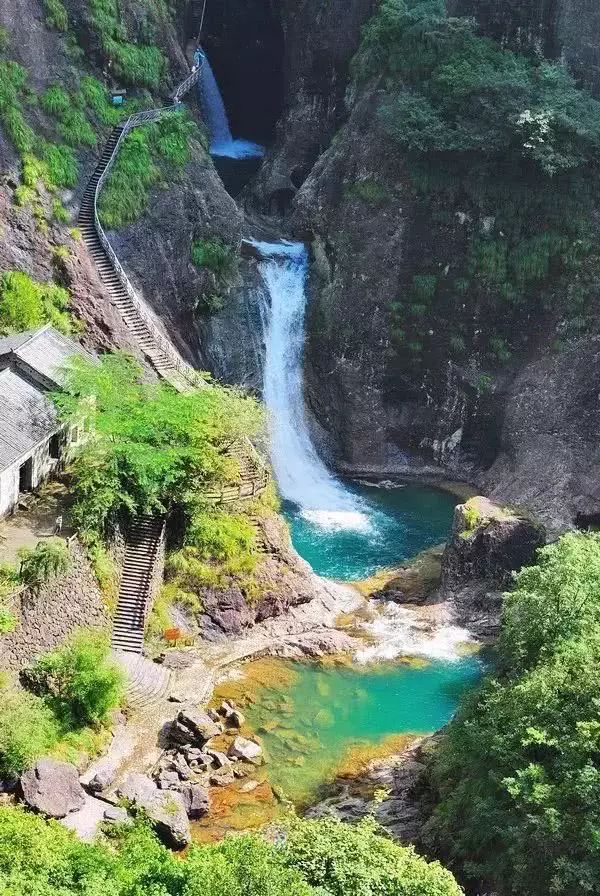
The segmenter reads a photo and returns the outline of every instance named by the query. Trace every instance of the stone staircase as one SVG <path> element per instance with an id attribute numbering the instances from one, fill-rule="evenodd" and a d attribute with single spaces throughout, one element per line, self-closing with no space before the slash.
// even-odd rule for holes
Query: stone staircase
<path id="1" fill-rule="evenodd" d="M 135 654 L 142 654 L 145 624 L 152 594 L 153 576 L 158 555 L 161 548 L 165 529 L 165 522 L 163 517 L 139 517 L 130 525 L 127 535 L 126 546 L 118 602 L 113 624 L 112 645 L 113 649 Z"/>
<path id="2" fill-rule="evenodd" d="M 169 669 L 146 658 L 139 654 L 119 650 L 114 652 L 116 659 L 126 676 L 126 697 L 129 707 L 139 712 L 149 711 L 169 698 L 171 679 L 171 673 Z"/>
<path id="3" fill-rule="evenodd" d="M 129 293 L 100 239 L 95 221 L 96 197 L 98 185 L 113 157 L 124 131 L 124 127 L 115 127 L 105 147 L 95 170 L 87 185 L 81 204 L 78 222 L 84 242 L 110 297 L 121 313 L 127 327 L 135 341 L 159 375 L 179 391 L 189 390 L 190 382 L 177 367 L 171 355 L 162 347 L 161 342 Z"/>

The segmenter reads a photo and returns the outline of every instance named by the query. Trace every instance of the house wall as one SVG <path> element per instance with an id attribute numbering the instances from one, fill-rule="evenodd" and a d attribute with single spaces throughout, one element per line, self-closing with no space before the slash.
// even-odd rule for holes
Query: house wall
<path id="1" fill-rule="evenodd" d="M 32 488 L 37 488 L 44 480 L 48 478 L 57 467 L 60 462 L 50 457 L 49 450 L 49 445 L 52 434 L 30 452 L 24 455 L 17 461 L 0 473 L 0 517 L 7 515 L 15 508 L 19 498 L 19 474 L 20 468 L 29 458 L 33 458 L 32 481 Z M 68 443 L 63 448 L 63 459 L 66 458 L 69 447 Z"/>

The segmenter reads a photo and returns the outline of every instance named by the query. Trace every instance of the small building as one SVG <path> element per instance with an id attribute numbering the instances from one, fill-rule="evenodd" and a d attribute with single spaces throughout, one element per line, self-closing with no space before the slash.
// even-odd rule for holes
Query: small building
<path id="1" fill-rule="evenodd" d="M 76 428 L 68 430 L 60 421 L 55 406 L 48 393 L 62 388 L 64 364 L 75 355 L 89 359 L 93 357 L 80 346 L 48 325 L 39 329 L 0 338 L 0 518 L 16 508 L 21 497 L 34 489 L 66 461 L 69 450 L 79 439 L 80 435 Z"/>

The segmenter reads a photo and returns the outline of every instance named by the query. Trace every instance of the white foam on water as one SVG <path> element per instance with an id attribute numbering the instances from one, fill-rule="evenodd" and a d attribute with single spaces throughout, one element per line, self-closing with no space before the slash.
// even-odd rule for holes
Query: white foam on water
<path id="1" fill-rule="evenodd" d="M 422 611 L 415 610 L 385 601 L 372 601 L 371 605 L 377 609 L 375 617 L 370 621 L 363 623 L 361 627 L 373 642 L 355 652 L 356 661 L 363 664 L 394 660 L 402 656 L 415 656 L 444 661 L 453 661 L 461 659 L 463 655 L 461 648 L 465 643 L 474 642 L 468 630 L 451 624 L 442 612 L 437 618 L 426 618 Z"/>
<path id="2" fill-rule="evenodd" d="M 312 441 L 306 416 L 303 387 L 303 354 L 305 333 L 306 279 L 308 267 L 308 256 L 304 244 L 284 241 L 277 243 L 250 241 L 263 257 L 259 269 L 270 302 L 266 313 L 264 383 L 264 398 L 269 414 L 271 458 L 279 489 L 283 497 L 296 505 L 304 518 L 324 530 L 348 529 L 369 532 L 372 527 L 363 502 L 343 485 L 327 468 L 321 459 Z"/>

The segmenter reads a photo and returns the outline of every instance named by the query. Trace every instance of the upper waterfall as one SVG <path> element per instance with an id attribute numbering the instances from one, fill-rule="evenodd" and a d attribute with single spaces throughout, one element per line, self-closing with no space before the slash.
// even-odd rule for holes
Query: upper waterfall
<path id="1" fill-rule="evenodd" d="M 268 243 L 252 241 L 264 260 L 260 262 L 259 269 L 270 299 L 270 307 L 266 316 L 264 383 L 264 396 L 269 414 L 271 457 L 281 496 L 297 505 L 305 517 L 325 528 L 368 529 L 370 525 L 359 498 L 346 489 L 343 484 L 330 473 L 316 451 L 310 435 L 305 410 L 303 390 L 303 356 L 305 305 L 306 299 L 305 286 L 308 264 L 307 252 L 303 244 L 290 242 Z"/>
<path id="2" fill-rule="evenodd" d="M 198 85 L 200 104 L 203 116 L 209 131 L 211 141 L 210 150 L 212 155 L 240 159 L 264 155 L 264 147 L 250 141 L 241 139 L 235 139 L 232 134 L 224 102 L 208 58 L 204 55 Z"/>

